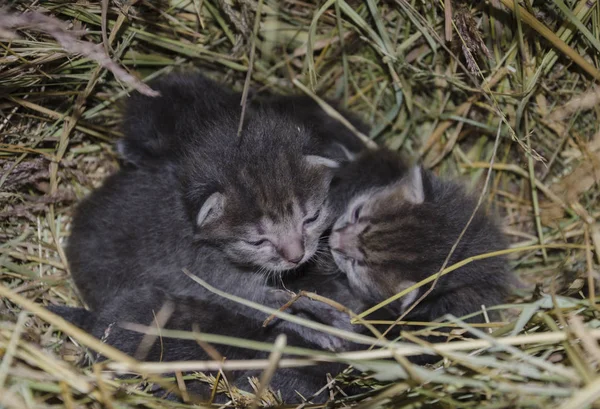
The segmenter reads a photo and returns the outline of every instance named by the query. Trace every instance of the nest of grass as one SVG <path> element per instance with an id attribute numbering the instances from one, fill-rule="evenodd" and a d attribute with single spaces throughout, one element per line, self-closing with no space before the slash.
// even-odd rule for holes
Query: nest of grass
<path id="1" fill-rule="evenodd" d="M 524 285 L 516 291 L 509 305 L 500 306 L 504 321 L 476 327 L 447 316 L 454 339 L 469 331 L 476 339 L 427 346 L 419 336 L 435 330 L 437 323 L 424 323 L 422 332 L 406 333 L 394 351 L 386 348 L 335 356 L 315 352 L 294 360 L 259 362 L 226 362 L 226 370 L 249 364 L 261 369 L 294 364 L 313 365 L 316 358 L 342 360 L 366 372 L 361 381 L 374 387 L 370 396 L 338 397 L 338 406 L 413 408 L 600 408 L 600 360 L 597 282 L 600 260 L 600 121 L 600 87 L 600 6 L 597 1 L 581 0 L 464 2 L 459 0 L 421 1 L 331 0 L 317 4 L 293 0 L 48 1 L 26 0 L 13 3 L 0 14 L 0 289 L 0 406 L 11 408 L 170 408 L 187 407 L 151 394 L 154 385 L 176 385 L 186 401 L 185 376 L 198 378 L 231 395 L 229 406 L 274 405 L 279 401 L 275 391 L 268 391 L 258 400 L 250 393 L 229 389 L 225 379 L 195 372 L 170 379 L 158 376 L 160 365 L 140 364 L 52 315 L 42 307 L 49 304 L 80 305 L 71 285 L 63 249 L 74 205 L 118 167 L 112 143 L 119 137 L 120 102 L 134 89 L 152 92 L 143 82 L 179 67 L 196 67 L 237 89 L 252 88 L 280 93 L 305 93 L 337 98 L 373 126 L 369 139 L 417 158 L 440 175 L 462 178 L 478 192 L 485 188 L 482 205 L 502 215 L 511 241 L 510 258 L 516 274 Z M 420 368 L 403 359 L 420 348 L 432 349 L 443 358 L 439 364 Z M 111 359 L 105 364 L 80 367 L 74 364 L 86 353 L 102 352 Z M 108 369 L 142 373 L 142 377 L 116 380 Z M 219 368 L 219 361 L 192 364 L 194 371 Z M 207 335 L 209 343 L 224 341 Z M 259 380 L 248 380 L 259 391 Z M 266 346 L 280 352 L 282 345 Z"/>

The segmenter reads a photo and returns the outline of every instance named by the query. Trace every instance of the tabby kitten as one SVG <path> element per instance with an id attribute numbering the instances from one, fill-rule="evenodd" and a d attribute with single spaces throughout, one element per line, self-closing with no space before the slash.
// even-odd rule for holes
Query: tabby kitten
<path id="1" fill-rule="evenodd" d="M 335 223 L 329 241 L 332 254 L 337 265 L 347 275 L 351 288 L 367 304 L 373 305 L 403 290 L 437 272 L 441 267 L 476 206 L 476 200 L 457 183 L 440 179 L 417 165 L 406 172 L 399 157 L 384 149 L 359 158 L 344 171 L 352 174 L 363 168 L 365 161 L 377 160 L 377 167 L 398 169 L 396 181 L 357 192 L 344 213 Z M 432 293 L 407 316 L 408 320 L 431 321 L 447 314 L 461 316 L 478 311 L 482 305 L 491 306 L 502 302 L 509 291 L 511 280 L 505 257 L 494 257 L 470 263 L 441 278 Z M 506 240 L 494 220 L 479 210 L 450 258 L 448 266 L 469 257 L 506 248 Z M 424 286 L 411 292 L 388 307 L 395 316 L 400 315 L 430 287 Z"/>
<path id="2" fill-rule="evenodd" d="M 305 124 L 291 115 L 280 113 L 269 105 L 248 109 L 242 135 L 238 136 L 237 131 L 240 118 L 239 96 L 200 75 L 171 75 L 154 86 L 162 93 L 160 98 L 151 98 L 139 95 L 130 103 L 125 122 L 126 137 L 120 145 L 125 157 L 134 160 L 145 156 L 152 164 L 158 157 L 176 168 L 182 193 L 196 225 L 196 239 L 218 245 L 235 263 L 260 267 L 273 271 L 289 270 L 307 261 L 315 252 L 318 238 L 330 222 L 329 212 L 326 200 L 333 169 L 339 165 L 336 161 L 318 155 L 316 138 Z M 147 164 L 138 160 L 137 165 L 141 167 Z"/>

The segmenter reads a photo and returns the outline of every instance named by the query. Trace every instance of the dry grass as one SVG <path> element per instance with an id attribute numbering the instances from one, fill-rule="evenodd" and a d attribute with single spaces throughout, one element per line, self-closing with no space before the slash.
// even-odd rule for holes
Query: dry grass
<path id="1" fill-rule="evenodd" d="M 176 383 L 174 379 L 155 379 L 164 367 L 132 361 L 40 308 L 48 303 L 78 305 L 69 280 L 64 250 L 73 205 L 117 168 L 112 144 L 118 136 L 119 103 L 133 88 L 151 92 L 135 78 L 147 80 L 179 67 L 196 66 L 239 89 L 268 89 L 282 93 L 307 92 L 339 98 L 373 126 L 370 138 L 418 158 L 441 175 L 461 177 L 479 191 L 490 176 L 484 206 L 501 213 L 512 241 L 511 262 L 524 285 L 502 309 L 507 321 L 477 328 L 450 317 L 457 335 L 468 330 L 479 339 L 448 345 L 424 345 L 415 332 L 404 337 L 420 346 L 405 345 L 337 356 L 305 350 L 298 359 L 227 363 L 228 367 L 313 364 L 313 358 L 342 360 L 374 373 L 374 385 L 390 385 L 363 401 L 351 396 L 340 405 L 374 406 L 377 402 L 397 408 L 600 408 L 600 359 L 597 284 L 600 261 L 600 120 L 600 89 L 594 83 L 600 76 L 600 5 L 594 0 L 513 1 L 465 2 L 458 0 L 419 1 L 326 1 L 317 6 L 307 1 L 202 0 L 74 2 L 30 0 L 13 2 L 16 15 L 0 14 L 0 104 L 0 314 L 0 406 L 10 408 L 90 407 L 125 408 L 175 408 L 185 406 L 145 394 L 141 380 L 117 381 L 99 367 L 81 368 L 72 364 L 86 352 L 78 345 L 87 345 L 113 358 L 110 367 L 137 371 L 160 383 Z M 432 348 L 446 359 L 435 367 L 415 367 L 401 357 L 419 352 L 420 348 Z M 238 391 L 233 394 L 237 406 L 252 405 L 253 397 Z M 207 369 L 215 362 L 180 364 L 179 369 Z M 205 342 L 241 342 L 206 334 Z M 257 344 L 256 348 L 279 351 L 284 347 Z M 40 11 L 59 20 L 33 14 Z M 262 403 L 275 402 L 269 394 Z"/>

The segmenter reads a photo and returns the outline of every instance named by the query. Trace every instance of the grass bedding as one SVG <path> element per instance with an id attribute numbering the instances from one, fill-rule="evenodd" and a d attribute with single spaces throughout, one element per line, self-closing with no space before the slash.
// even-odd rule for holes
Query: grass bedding
<path id="1" fill-rule="evenodd" d="M 236 88 L 283 93 L 304 93 L 337 98 L 373 126 L 368 138 L 419 159 L 439 175 L 464 179 L 477 193 L 485 189 L 482 206 L 501 215 L 511 241 L 510 262 L 523 285 L 501 309 L 503 321 L 477 327 L 447 316 L 456 343 L 426 345 L 419 336 L 435 330 L 435 323 L 422 323 L 422 331 L 404 334 L 403 344 L 337 356 L 308 350 L 295 359 L 277 359 L 286 344 L 262 345 L 202 333 L 206 343 L 232 342 L 273 351 L 270 360 L 183 363 L 166 367 L 185 372 L 210 369 L 265 368 L 264 381 L 277 365 L 313 365 L 316 359 L 345 361 L 366 372 L 360 381 L 375 387 L 369 396 L 337 396 L 338 407 L 451 408 L 600 408 L 600 337 L 597 284 L 600 261 L 600 120 L 600 87 L 600 6 L 596 0 L 492 0 L 485 2 L 401 0 L 331 1 L 268 0 L 72 1 L 23 0 L 9 2 L 0 15 L 0 278 L 0 408 L 178 408 L 187 406 L 147 393 L 156 386 L 180 385 L 179 393 L 190 402 L 183 379 L 195 377 L 231 394 L 230 406 L 272 405 L 278 401 L 276 392 L 268 391 L 258 401 L 249 393 L 230 389 L 224 377 L 217 379 L 194 372 L 170 379 L 160 375 L 166 365 L 136 362 L 42 309 L 45 304 L 80 305 L 69 279 L 64 249 L 74 205 L 118 168 L 113 143 L 119 136 L 120 104 L 132 89 L 152 92 L 143 82 L 175 69 L 197 67 Z M 418 352 L 418 348 L 432 348 L 443 358 L 437 365 L 420 367 L 409 364 L 403 357 Z M 107 363 L 81 367 L 74 363 L 96 350 L 111 358 Z M 141 378 L 114 379 L 114 371 L 140 372 Z M 199 336 L 194 334 L 162 332 L 162 336 Z M 466 331 L 476 336 L 474 340 L 459 340 Z M 248 380 L 259 391 L 259 380 Z M 453 265 L 442 272 L 452 274 Z"/>

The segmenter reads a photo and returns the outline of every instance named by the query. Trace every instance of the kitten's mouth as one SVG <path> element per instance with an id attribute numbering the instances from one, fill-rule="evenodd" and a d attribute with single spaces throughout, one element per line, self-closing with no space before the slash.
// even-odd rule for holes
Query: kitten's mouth
<path id="1" fill-rule="evenodd" d="M 284 258 L 279 258 L 278 260 L 279 262 L 275 264 L 272 268 L 273 271 L 283 272 L 292 271 L 297 269 L 302 266 L 307 262 L 315 255 L 316 249 L 312 251 L 309 250 L 305 251 L 303 255 L 300 259 L 296 260 L 288 260 Z"/>
<path id="2" fill-rule="evenodd" d="M 361 264 L 362 266 L 362 261 L 349 255 L 348 253 L 341 249 L 337 248 L 332 248 L 331 250 L 334 255 L 336 255 L 341 258 L 352 263 L 353 264 Z"/>
<path id="3" fill-rule="evenodd" d="M 333 248 L 332 246 L 331 251 L 334 253 L 340 256 L 347 258 L 347 256 L 345 252 L 340 248 Z"/>

